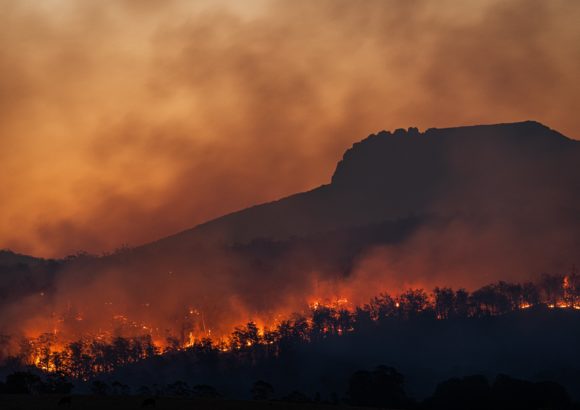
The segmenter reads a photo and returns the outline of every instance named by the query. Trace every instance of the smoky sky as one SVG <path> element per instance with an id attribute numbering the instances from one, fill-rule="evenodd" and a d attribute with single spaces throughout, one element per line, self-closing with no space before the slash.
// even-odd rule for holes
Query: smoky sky
<path id="1" fill-rule="evenodd" d="M 79 250 L 101 252 L 125 244 L 136 245 L 156 239 L 232 211 L 327 183 L 340 156 L 352 143 L 377 130 L 413 126 L 423 128 L 536 119 L 573 138 L 580 136 L 578 72 L 580 68 L 580 4 L 575 1 L 343 1 L 225 1 L 213 2 L 163 1 L 30 1 L 0 0 L 0 201 L 0 247 L 43 256 L 60 256 Z"/>

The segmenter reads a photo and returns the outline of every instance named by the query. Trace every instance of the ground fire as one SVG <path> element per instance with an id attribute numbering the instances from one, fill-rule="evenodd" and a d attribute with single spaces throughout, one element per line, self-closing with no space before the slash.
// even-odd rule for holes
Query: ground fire
<path id="1" fill-rule="evenodd" d="M 536 282 L 517 283 L 498 282 L 470 292 L 463 289 L 435 288 L 430 294 L 421 289 L 410 289 L 395 296 L 383 292 L 365 304 L 357 306 L 344 297 L 326 298 L 313 298 L 305 304 L 304 309 L 289 316 L 271 315 L 269 320 L 248 317 L 246 325 L 233 326 L 231 333 L 212 333 L 212 323 L 206 323 L 203 312 L 192 306 L 186 307 L 173 324 L 161 327 L 153 323 L 142 323 L 119 313 L 112 314 L 109 328 L 79 334 L 74 325 L 86 330 L 82 309 L 69 306 L 67 311 L 60 315 L 53 315 L 52 331 L 35 334 L 33 329 L 27 330 L 27 336 L 1 336 L 3 362 L 11 360 L 49 372 L 58 372 L 74 378 L 88 379 L 98 374 L 109 372 L 119 367 L 157 355 L 186 350 L 202 352 L 250 354 L 251 350 L 258 347 L 268 355 L 277 355 L 289 340 L 309 342 L 332 336 L 340 336 L 357 329 L 361 324 L 391 320 L 404 320 L 422 316 L 443 320 L 501 315 L 522 309 L 539 308 L 580 310 L 580 276 L 574 272 L 566 275 L 544 275 Z M 103 302 L 106 309 L 111 308 L 110 302 Z M 148 303 L 143 303 L 143 309 L 151 308 Z"/>

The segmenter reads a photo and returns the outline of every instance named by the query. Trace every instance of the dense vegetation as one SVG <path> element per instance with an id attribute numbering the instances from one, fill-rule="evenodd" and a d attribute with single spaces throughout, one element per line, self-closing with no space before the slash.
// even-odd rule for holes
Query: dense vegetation
<path id="1" fill-rule="evenodd" d="M 74 379 L 88 380 L 100 374 L 162 354 L 185 351 L 205 361 L 212 360 L 219 356 L 225 356 L 241 362 L 256 363 L 270 357 L 278 357 L 302 344 L 313 343 L 378 326 L 383 326 L 413 319 L 432 320 L 467 319 L 503 315 L 510 312 L 531 308 L 564 309 L 580 309 L 580 275 L 573 272 L 568 275 L 543 275 L 539 281 L 520 284 L 500 282 L 485 286 L 471 293 L 463 289 L 437 288 L 430 294 L 421 289 L 412 289 L 396 296 L 383 293 L 375 297 L 366 304 L 350 310 L 343 300 L 314 303 L 306 314 L 297 314 L 292 318 L 280 322 L 273 328 L 259 328 L 253 321 L 235 329 L 227 339 L 215 340 L 205 337 L 186 345 L 176 338 L 169 338 L 163 348 L 156 346 L 149 335 L 130 337 L 115 337 L 110 340 L 89 337 L 67 344 L 62 348 L 56 349 L 57 336 L 53 334 L 44 334 L 37 338 L 20 340 L 19 354 L 4 358 L 4 363 L 13 366 L 32 365 L 42 370 L 65 375 Z M 5 344 L 10 343 L 10 337 L 4 336 L 0 341 Z"/>
<path id="2" fill-rule="evenodd" d="M 179 379 L 179 375 L 163 384 L 142 383 L 134 377 L 145 369 L 155 369 L 168 364 L 180 363 L 215 381 L 227 374 L 232 374 L 232 383 L 249 375 L 268 373 L 271 368 L 284 368 L 290 375 L 292 367 L 316 367 L 311 360 L 322 352 L 334 349 L 343 339 L 355 356 L 362 349 L 387 350 L 392 347 L 381 344 L 385 334 L 399 335 L 414 354 L 411 339 L 437 324 L 448 324 L 468 333 L 487 324 L 487 320 L 517 315 L 511 323 L 525 323 L 520 314 L 538 312 L 557 321 L 557 313 L 569 313 L 575 318 L 580 316 L 580 277 L 574 271 L 567 275 L 544 275 L 538 281 L 521 284 L 498 282 L 468 293 L 465 289 L 436 288 L 430 294 L 420 289 L 412 289 L 397 295 L 380 294 L 362 306 L 351 308 L 342 300 L 315 303 L 305 312 L 282 321 L 272 328 L 260 328 L 253 321 L 236 328 L 227 339 L 217 340 L 203 337 L 186 346 L 173 337 L 161 348 L 155 345 L 149 335 L 133 337 L 116 337 L 109 340 L 87 338 L 66 344 L 62 349 L 55 349 L 56 338 L 55 334 L 46 334 L 34 339 L 21 339 L 18 354 L 4 358 L 0 371 L 7 376 L 0 388 L 5 393 L 65 394 L 75 385 L 83 391 L 99 395 L 115 395 L 138 394 L 150 396 L 166 396 L 215 398 L 220 396 L 220 390 L 208 384 L 187 382 Z M 256 399 L 281 399 L 300 402 L 312 401 L 341 402 L 356 405 L 437 408 L 524 408 L 524 396 L 536 402 L 559 403 L 550 408 L 569 408 L 571 401 L 563 387 L 555 383 L 534 383 L 499 375 L 490 381 L 482 375 L 450 379 L 438 385 L 435 392 L 418 403 L 405 390 L 404 377 L 392 367 L 380 366 L 373 370 L 356 371 L 339 383 L 343 387 L 327 394 L 292 392 L 286 391 L 292 382 L 285 383 L 282 392 L 276 392 L 270 383 L 260 380 L 249 388 L 239 386 L 238 391 L 246 389 L 248 397 Z M 540 330 L 551 334 L 543 324 L 538 324 Z M 3 337 L 3 343 L 8 344 L 11 338 Z M 246 369 L 260 369 L 255 374 Z M 572 344 L 575 336 L 569 336 Z"/>

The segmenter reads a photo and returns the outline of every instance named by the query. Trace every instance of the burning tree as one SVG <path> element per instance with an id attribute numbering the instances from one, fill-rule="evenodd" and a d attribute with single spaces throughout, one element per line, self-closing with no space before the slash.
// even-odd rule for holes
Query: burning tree
<path id="1" fill-rule="evenodd" d="M 120 367 L 146 359 L 159 354 L 186 350 L 199 361 L 207 363 L 214 361 L 221 355 L 253 363 L 265 358 L 283 356 L 301 344 L 337 337 L 376 325 L 388 324 L 392 321 L 408 321 L 420 317 L 433 320 L 446 320 L 503 315 L 514 311 L 536 307 L 567 309 L 580 309 L 580 277 L 573 271 L 568 275 L 542 275 L 538 281 L 519 284 L 500 281 L 483 287 L 470 293 L 464 289 L 454 290 L 448 287 L 436 287 L 430 295 L 422 289 L 410 289 L 396 296 L 381 293 L 362 306 L 353 306 L 344 298 L 337 298 L 333 301 L 316 301 L 303 311 L 290 318 L 278 320 L 273 324 L 259 326 L 255 321 L 249 321 L 245 325 L 236 327 L 228 337 L 212 338 L 205 326 L 192 325 L 192 318 L 202 318 L 203 314 L 189 307 L 190 314 L 183 317 L 187 324 L 178 326 L 176 335 L 169 334 L 164 341 L 155 341 L 151 332 L 153 328 L 130 320 L 125 315 L 114 315 L 123 319 L 113 319 L 116 330 L 92 335 L 88 334 L 78 340 L 67 340 L 66 334 L 57 330 L 51 333 L 42 333 L 34 338 L 21 338 L 17 355 L 9 356 L 9 348 L 15 344 L 14 337 L 3 336 L 0 341 L 3 362 L 13 360 L 24 366 L 31 365 L 47 373 L 64 374 L 76 379 L 87 380 L 99 374 L 111 372 Z M 125 324 L 131 336 L 119 335 L 119 323 Z M 135 336 L 136 329 L 142 333 Z"/>

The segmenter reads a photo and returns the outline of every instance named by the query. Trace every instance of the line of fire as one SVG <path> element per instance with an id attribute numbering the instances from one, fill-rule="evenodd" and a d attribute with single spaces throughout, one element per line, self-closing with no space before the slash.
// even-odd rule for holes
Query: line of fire
<path id="1" fill-rule="evenodd" d="M 212 323 L 208 323 L 203 312 L 193 307 L 186 307 L 170 326 L 164 328 L 148 323 L 140 323 L 114 310 L 110 302 L 103 302 L 103 310 L 111 312 L 110 327 L 79 336 L 72 329 L 84 321 L 81 306 L 69 306 L 64 315 L 53 314 L 53 331 L 28 337 L 19 337 L 4 335 L 0 337 L 0 362 L 31 366 L 46 372 L 54 372 L 82 380 L 87 380 L 96 375 L 113 371 L 119 367 L 155 356 L 178 351 L 190 351 L 195 354 L 206 355 L 232 354 L 255 361 L 264 356 L 276 356 L 293 344 L 310 342 L 330 337 L 339 337 L 365 326 L 423 318 L 434 320 L 466 320 L 488 316 L 498 316 L 525 309 L 557 309 L 580 310 L 580 275 L 573 269 L 571 274 L 544 274 L 537 281 L 522 283 L 497 282 L 471 292 L 464 289 L 436 288 L 430 293 L 422 289 L 411 289 L 398 295 L 380 294 L 365 304 L 357 306 L 340 295 L 333 299 L 315 299 L 305 303 L 305 308 L 290 317 L 275 316 L 273 321 L 267 322 L 259 318 L 248 318 L 245 324 L 232 327 L 231 333 L 219 334 L 212 332 Z M 151 309 L 150 303 L 143 303 L 143 309 Z"/>

